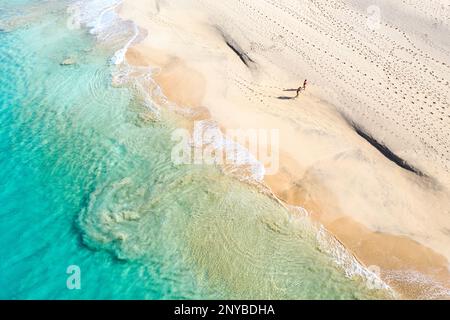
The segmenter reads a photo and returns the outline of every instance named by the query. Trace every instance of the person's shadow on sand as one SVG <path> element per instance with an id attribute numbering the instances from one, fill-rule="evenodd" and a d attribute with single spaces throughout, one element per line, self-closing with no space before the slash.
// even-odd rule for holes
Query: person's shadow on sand
<path id="1" fill-rule="evenodd" d="M 287 100 L 296 99 L 297 97 L 280 96 L 276 98 L 282 100 Z"/>
<path id="2" fill-rule="evenodd" d="M 297 92 L 297 95 L 293 97 L 287 96 L 278 96 L 277 99 L 284 100 L 288 100 L 295 99 L 299 96 L 298 91 L 298 89 L 286 89 L 282 91 L 289 92 Z"/>

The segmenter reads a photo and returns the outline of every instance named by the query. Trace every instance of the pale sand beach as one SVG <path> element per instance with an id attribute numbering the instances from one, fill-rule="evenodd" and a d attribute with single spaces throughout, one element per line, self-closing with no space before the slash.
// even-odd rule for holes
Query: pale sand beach
<path id="1" fill-rule="evenodd" d="M 167 98 L 181 107 L 194 108 L 199 119 L 213 119 L 223 128 L 280 129 L 280 169 L 277 174 L 265 176 L 265 182 L 284 204 L 303 207 L 367 266 L 379 266 L 382 279 L 405 298 L 450 298 L 450 37 L 450 4 L 444 0 L 374 1 L 226 0 L 125 0 L 119 10 L 123 18 L 133 20 L 148 33 L 145 39 L 130 48 L 126 57 L 129 64 L 155 67 L 154 78 Z M 294 92 L 289 90 L 300 86 L 307 77 L 309 85 L 297 100 Z"/>

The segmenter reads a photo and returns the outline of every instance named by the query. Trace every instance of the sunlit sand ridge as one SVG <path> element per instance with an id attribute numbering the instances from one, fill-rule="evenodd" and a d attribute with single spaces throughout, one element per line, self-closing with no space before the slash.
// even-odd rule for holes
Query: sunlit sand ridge
<path id="1" fill-rule="evenodd" d="M 379 266 L 384 280 L 408 297 L 421 298 L 448 297 L 450 246 L 450 109 L 450 48 L 449 29 L 450 5 L 444 1 L 315 1 L 273 0 L 255 1 L 233 0 L 226 1 L 192 0 L 125 0 L 119 11 L 124 18 L 131 19 L 148 32 L 148 36 L 128 51 L 126 58 L 130 63 L 155 67 L 155 78 L 167 97 L 180 106 L 203 110 L 200 118 L 212 118 L 225 128 L 280 128 L 281 167 L 276 175 L 266 177 L 266 182 L 280 199 L 287 203 L 304 207 L 366 264 Z M 296 89 L 307 77 L 310 87 L 297 99 L 289 99 L 296 94 L 286 89 Z"/>

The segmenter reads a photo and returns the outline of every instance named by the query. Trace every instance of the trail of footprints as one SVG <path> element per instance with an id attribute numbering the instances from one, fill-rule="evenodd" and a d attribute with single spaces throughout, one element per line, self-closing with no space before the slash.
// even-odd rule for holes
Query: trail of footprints
<path id="1" fill-rule="evenodd" d="M 252 58 L 252 51 L 297 77 L 300 81 L 307 77 L 312 83 L 324 87 L 324 92 L 337 97 L 336 103 L 342 112 L 361 125 L 379 129 L 370 133 L 389 146 L 392 137 L 404 142 L 403 149 L 395 151 L 412 156 L 417 153 L 441 165 L 446 171 L 450 173 L 450 55 L 448 49 L 436 46 L 432 48 L 415 35 L 410 33 L 401 26 L 382 21 L 380 29 L 372 30 L 367 26 L 367 15 L 341 1 L 311 0 L 307 1 L 273 0 L 250 1 L 246 0 L 207 2 L 197 0 L 202 7 L 214 6 L 224 13 L 214 21 L 234 34 L 237 30 L 242 37 L 240 44 Z M 450 17 L 450 5 L 434 1 L 403 0 L 405 4 L 443 25 L 447 25 Z M 249 100 L 259 103 L 270 111 L 272 95 L 265 94 L 269 88 L 261 88 L 242 79 L 233 79 L 236 85 Z M 298 69 L 284 61 L 299 61 Z M 248 19 L 232 19 L 245 15 Z M 436 11 L 442 5 L 445 9 Z"/>

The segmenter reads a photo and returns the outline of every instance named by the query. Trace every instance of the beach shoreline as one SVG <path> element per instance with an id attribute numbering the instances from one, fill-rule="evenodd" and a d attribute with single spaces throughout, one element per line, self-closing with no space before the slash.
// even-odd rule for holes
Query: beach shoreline
<path id="1" fill-rule="evenodd" d="M 442 228 L 450 224 L 444 215 L 450 200 L 447 187 L 433 171 L 425 178 L 404 170 L 383 155 L 349 125 L 347 116 L 332 103 L 321 98 L 328 90 L 315 81 L 299 99 L 280 99 L 301 80 L 296 72 L 289 73 L 271 60 L 287 43 L 281 38 L 271 39 L 270 55 L 264 54 L 262 40 L 249 49 L 242 49 L 242 35 L 238 30 L 232 35 L 233 23 L 223 22 L 221 26 L 211 24 L 209 14 L 218 9 L 211 5 L 204 11 L 189 9 L 190 1 L 186 1 L 179 7 L 161 5 L 158 1 L 124 1 L 119 11 L 122 18 L 133 20 L 150 35 L 127 50 L 126 59 L 131 65 L 152 67 L 160 71 L 153 77 L 168 99 L 179 106 L 203 110 L 197 119 L 211 119 L 219 123 L 222 128 L 280 128 L 280 171 L 272 176 L 266 176 L 264 181 L 278 199 L 287 205 L 303 207 L 366 266 L 378 266 L 381 270 L 381 278 L 405 298 L 448 298 L 450 275 L 448 267 L 449 242 Z M 245 60 L 235 52 L 250 52 L 251 59 Z M 435 219 L 429 219 L 424 213 L 432 212 Z M 424 168 L 419 160 L 417 167 Z M 310 77 L 305 71 L 304 78 Z"/>

